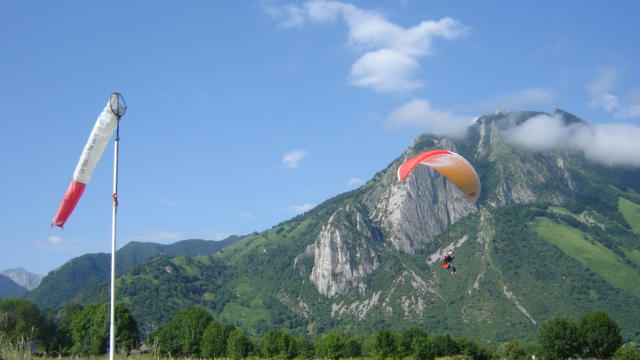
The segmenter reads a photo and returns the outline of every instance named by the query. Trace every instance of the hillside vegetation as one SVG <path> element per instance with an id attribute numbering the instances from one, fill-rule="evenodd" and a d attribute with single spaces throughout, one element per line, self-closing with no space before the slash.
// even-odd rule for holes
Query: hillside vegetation
<path id="1" fill-rule="evenodd" d="M 212 254 L 176 256 L 156 255 L 122 273 L 117 280 L 118 297 L 130 310 L 144 336 L 187 307 L 202 306 L 218 321 L 232 325 L 254 338 L 278 328 L 302 336 L 315 336 L 335 331 L 357 334 L 377 329 L 387 329 L 398 332 L 417 327 L 434 334 L 453 334 L 475 339 L 490 346 L 516 338 L 532 342 L 544 322 L 559 317 L 577 319 L 590 312 L 605 311 L 619 324 L 625 340 L 640 339 L 640 243 L 638 211 L 640 207 L 640 170 L 606 167 L 586 159 L 583 154 L 565 148 L 537 153 L 508 142 L 503 133 L 542 113 L 532 112 L 486 115 L 476 121 L 465 138 L 453 139 L 430 135 L 419 136 L 403 154 L 358 189 L 333 197 L 311 210 L 264 231 L 253 233 Z M 396 172 L 400 164 L 409 157 L 431 149 L 451 149 L 471 160 L 481 179 L 482 192 L 477 204 L 470 204 L 461 192 L 435 171 L 425 166 L 417 167 L 407 181 L 398 181 Z M 108 301 L 108 283 L 87 286 L 63 301 L 80 304 Z M 439 258 L 448 250 L 454 250 L 457 276 L 440 268 Z M 575 126 L 587 126 L 582 121 L 559 110 L 556 114 Z"/>

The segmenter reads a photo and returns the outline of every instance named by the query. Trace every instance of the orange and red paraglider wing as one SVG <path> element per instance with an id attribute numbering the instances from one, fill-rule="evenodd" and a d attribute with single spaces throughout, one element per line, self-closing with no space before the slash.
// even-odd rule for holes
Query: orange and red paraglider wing
<path id="1" fill-rule="evenodd" d="M 470 202 L 475 203 L 480 194 L 480 183 L 479 178 L 474 168 L 465 158 L 458 154 L 447 150 L 432 150 L 413 157 L 404 162 L 398 169 L 398 179 L 402 180 L 406 179 L 413 169 L 420 164 L 428 166 L 439 172 L 460 189 L 465 195 Z"/>

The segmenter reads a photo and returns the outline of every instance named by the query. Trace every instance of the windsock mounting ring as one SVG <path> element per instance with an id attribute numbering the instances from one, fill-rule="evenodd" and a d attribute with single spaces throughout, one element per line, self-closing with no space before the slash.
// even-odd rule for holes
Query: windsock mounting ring
<path id="1" fill-rule="evenodd" d="M 111 111 L 119 118 L 123 116 L 127 110 L 127 106 L 125 101 L 123 97 L 119 92 L 116 91 L 111 94 L 109 102 Z"/>

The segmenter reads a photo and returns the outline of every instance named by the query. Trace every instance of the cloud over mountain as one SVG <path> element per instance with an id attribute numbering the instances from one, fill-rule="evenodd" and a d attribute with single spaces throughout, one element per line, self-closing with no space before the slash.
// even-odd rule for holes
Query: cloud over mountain
<path id="1" fill-rule="evenodd" d="M 584 153 L 587 158 L 609 166 L 621 166 L 640 167 L 640 127 L 630 124 L 616 123 L 589 125 L 582 123 L 565 124 L 561 115 L 557 114 L 552 116 L 540 115 L 530 119 L 516 127 L 509 130 L 505 133 L 509 141 L 534 150 L 541 151 L 563 148 L 575 149 Z"/>

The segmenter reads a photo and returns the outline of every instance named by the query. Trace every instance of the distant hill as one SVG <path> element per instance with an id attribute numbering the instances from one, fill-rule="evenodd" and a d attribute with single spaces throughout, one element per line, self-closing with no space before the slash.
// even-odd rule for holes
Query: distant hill
<path id="1" fill-rule="evenodd" d="M 0 274 L 4 275 L 10 278 L 18 284 L 28 290 L 32 290 L 38 286 L 44 275 L 40 275 L 31 273 L 20 267 L 16 268 L 3 270 Z"/>
<path id="2" fill-rule="evenodd" d="M 82 289 L 108 281 L 110 276 L 111 255 L 106 253 L 88 254 L 72 259 L 57 269 L 52 271 L 43 278 L 39 286 L 26 294 L 25 298 L 35 303 L 41 307 L 57 308 L 66 304 Z M 194 256 L 211 254 L 241 239 L 239 236 L 231 236 L 221 241 L 203 240 L 186 240 L 167 245 L 153 243 L 135 242 L 130 242 L 116 252 L 116 273 L 121 274 L 135 266 L 144 262 L 151 258 L 161 255 L 171 257 L 183 255 Z"/>
<path id="3" fill-rule="evenodd" d="M 6 276 L 0 274 L 0 299 L 10 297 L 22 297 L 27 291 L 27 289 L 19 285 L 11 279 Z"/>
<path id="4" fill-rule="evenodd" d="M 604 166 L 587 159 L 581 152 L 564 147 L 545 151 L 530 151 L 508 140 L 508 131 L 539 116 L 550 115 L 537 112 L 513 112 L 482 116 L 475 121 L 465 138 L 450 138 L 426 134 L 418 137 L 404 153 L 360 188 L 331 198 L 311 210 L 260 233 L 254 233 L 210 256 L 156 257 L 129 270 L 118 278 L 118 297 L 129 308 L 145 333 L 172 317 L 178 310 L 195 305 L 205 306 L 222 321 L 238 326 L 255 336 L 275 328 L 310 335 L 337 329 L 353 333 L 384 328 L 398 330 L 418 326 L 434 334 L 449 334 L 477 339 L 492 344 L 515 339 L 533 341 L 543 321 L 559 317 L 576 319 L 589 312 L 604 310 L 621 326 L 625 339 L 640 341 L 640 169 Z M 398 166 L 410 157 L 430 149 L 448 149 L 460 153 L 476 167 L 482 183 L 482 195 L 475 205 L 469 204 L 463 195 L 438 173 L 425 166 L 417 167 L 407 181 L 397 181 Z M 73 301 L 81 303 L 109 301 L 106 283 L 79 292 Z M 455 276 L 440 268 L 439 257 L 449 250 L 455 251 L 459 274 Z M 563 111 L 555 111 L 569 128 L 588 126 L 584 121 Z"/>

